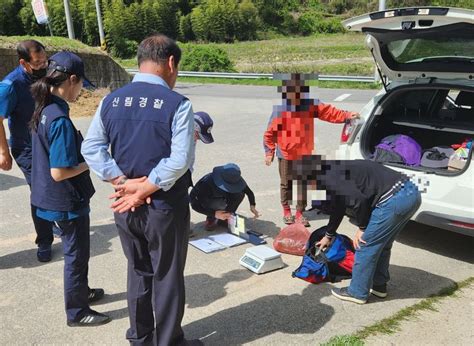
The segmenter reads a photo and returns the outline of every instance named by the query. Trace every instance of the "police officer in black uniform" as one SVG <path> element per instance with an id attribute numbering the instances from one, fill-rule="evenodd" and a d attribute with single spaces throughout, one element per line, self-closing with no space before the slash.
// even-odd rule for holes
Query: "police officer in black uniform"
<path id="1" fill-rule="evenodd" d="M 128 261 L 128 282 L 127 295 L 130 324 L 126 337 L 132 344 L 183 345 L 199 343 L 185 340 L 181 324 L 185 306 L 184 272 L 190 223 L 188 191 L 190 184 L 190 165 L 194 151 L 194 130 L 193 111 L 189 100 L 172 90 L 175 85 L 181 53 L 180 49 L 173 40 L 163 35 L 155 35 L 145 39 L 140 43 L 137 54 L 140 73 L 135 75 L 133 82 L 113 92 L 103 99 L 92 122 L 82 148 L 82 153 L 92 170 L 103 180 L 112 182 L 117 192 L 112 196 L 119 199 L 113 203 L 115 220 L 125 255 Z M 107 152 L 110 145 L 111 155 Z"/>

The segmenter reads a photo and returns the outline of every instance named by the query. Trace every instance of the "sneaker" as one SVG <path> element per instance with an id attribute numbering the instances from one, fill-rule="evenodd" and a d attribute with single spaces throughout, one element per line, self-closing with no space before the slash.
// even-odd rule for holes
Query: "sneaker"
<path id="1" fill-rule="evenodd" d="M 342 300 L 347 301 L 353 302 L 359 304 L 364 304 L 368 301 L 356 298 L 349 294 L 347 286 L 343 288 L 335 288 L 331 290 L 333 296 L 334 296 Z"/>
<path id="2" fill-rule="evenodd" d="M 95 302 L 103 298 L 105 293 L 103 289 L 99 288 L 92 288 L 94 289 L 89 288 L 88 299 L 89 303 Z"/>
<path id="3" fill-rule="evenodd" d="M 296 223 L 300 223 L 304 226 L 306 227 L 310 227 L 310 223 L 309 222 L 306 218 L 307 217 L 301 216 L 300 217 L 296 217 L 295 221 Z"/>
<path id="4" fill-rule="evenodd" d="M 51 244 L 39 244 L 38 247 L 37 254 L 37 258 L 39 262 L 47 262 L 51 261 L 52 255 L 52 251 Z"/>
<path id="5" fill-rule="evenodd" d="M 217 224 L 216 219 L 206 219 L 205 223 L 205 227 L 206 231 L 213 231 L 217 226 Z"/>
<path id="6" fill-rule="evenodd" d="M 383 285 L 373 285 L 371 289 L 370 288 L 370 293 L 379 298 L 386 298 L 388 294 L 387 293 L 387 285 L 385 284 Z"/>
<path id="7" fill-rule="evenodd" d="M 283 222 L 288 225 L 293 224 L 295 221 L 294 217 L 290 214 L 291 215 L 284 215 L 283 218 Z"/>
<path id="8" fill-rule="evenodd" d="M 93 310 L 91 310 L 81 318 L 76 321 L 67 321 L 67 325 L 70 327 L 79 327 L 96 326 L 105 324 L 111 321 L 110 317 L 104 314 L 97 312 Z"/>

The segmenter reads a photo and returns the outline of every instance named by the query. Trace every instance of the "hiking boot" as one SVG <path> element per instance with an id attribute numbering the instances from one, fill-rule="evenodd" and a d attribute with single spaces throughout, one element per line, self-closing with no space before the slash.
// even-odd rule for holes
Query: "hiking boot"
<path id="1" fill-rule="evenodd" d="M 205 230 L 208 231 L 213 231 L 217 226 L 217 224 L 216 219 L 212 219 L 208 218 L 205 222 Z"/>
<path id="2" fill-rule="evenodd" d="M 370 293 L 379 298 L 386 298 L 388 294 L 387 293 L 387 285 L 385 284 L 383 285 L 373 285 L 371 289 L 370 288 Z"/>
<path id="3" fill-rule="evenodd" d="M 103 298 L 105 293 L 103 289 L 99 288 L 92 288 L 94 289 L 89 288 L 88 299 L 89 303 L 92 303 L 97 301 Z"/>
<path id="4" fill-rule="evenodd" d="M 290 225 L 294 223 L 295 223 L 295 221 L 294 217 L 290 214 L 291 215 L 284 215 L 283 218 L 283 222 L 288 225 Z"/>
<path id="5" fill-rule="evenodd" d="M 97 312 L 93 310 L 90 310 L 89 312 L 79 319 L 75 321 L 67 321 L 67 325 L 70 327 L 79 327 L 96 326 L 105 324 L 111 321 L 110 317 L 104 314 Z"/>
<path id="6" fill-rule="evenodd" d="M 331 290 L 333 296 L 334 296 L 342 300 L 347 301 L 353 302 L 359 304 L 364 304 L 368 301 L 367 300 L 363 300 L 355 297 L 349 294 L 348 290 L 348 286 L 343 288 L 335 288 Z"/>
<path id="7" fill-rule="evenodd" d="M 306 218 L 307 217 L 301 216 L 300 217 L 296 217 L 295 222 L 296 223 L 300 223 L 304 226 L 306 227 L 310 227 L 310 223 L 309 222 Z"/>
<path id="8" fill-rule="evenodd" d="M 47 262 L 51 261 L 52 255 L 52 249 L 51 244 L 39 244 L 38 247 L 37 254 L 37 258 L 39 262 Z"/>

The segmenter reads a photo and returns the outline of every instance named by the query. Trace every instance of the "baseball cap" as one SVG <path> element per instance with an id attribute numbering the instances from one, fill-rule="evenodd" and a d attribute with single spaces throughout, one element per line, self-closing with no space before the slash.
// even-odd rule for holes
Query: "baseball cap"
<path id="1" fill-rule="evenodd" d="M 208 113 L 202 112 L 195 112 L 194 115 L 195 130 L 198 132 L 199 137 L 203 142 L 207 144 L 215 142 L 214 141 L 214 139 L 211 133 L 213 125 L 213 122 L 211 118 Z"/>
<path id="2" fill-rule="evenodd" d="M 84 64 L 81 58 L 75 54 L 71 52 L 66 51 L 62 51 L 55 54 L 49 58 L 48 70 L 52 70 L 62 72 L 71 75 L 76 75 L 83 79 L 83 88 L 96 88 L 89 80 L 85 75 Z"/>

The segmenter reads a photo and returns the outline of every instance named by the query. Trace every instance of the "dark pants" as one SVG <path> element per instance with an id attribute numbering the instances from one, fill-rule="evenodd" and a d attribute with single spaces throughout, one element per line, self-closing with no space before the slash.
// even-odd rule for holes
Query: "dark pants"
<path id="1" fill-rule="evenodd" d="M 65 307 L 68 321 L 77 321 L 89 311 L 88 296 L 88 263 L 90 255 L 90 221 L 89 214 L 78 218 L 66 221 L 57 221 L 57 224 L 60 228 L 64 254 L 64 289 Z"/>
<path id="2" fill-rule="evenodd" d="M 245 196 L 245 193 L 241 192 L 243 193 L 235 193 L 229 194 L 229 198 L 227 198 L 227 204 L 225 208 L 224 209 L 226 212 L 235 213 L 243 200 Z M 211 221 L 215 221 L 216 220 L 215 216 L 207 216 L 207 220 Z"/>
<path id="3" fill-rule="evenodd" d="M 142 206 L 132 213 L 115 214 L 115 220 L 125 255 L 128 261 L 127 295 L 130 324 L 126 337 L 134 345 L 178 345 L 184 342 L 184 335 L 181 325 L 184 312 L 185 299 L 184 270 L 187 253 L 187 244 L 189 235 L 190 219 L 189 205 L 185 204 L 181 207 L 170 210 L 156 209 L 153 205 Z"/>
<path id="4" fill-rule="evenodd" d="M 280 180 L 280 188 L 281 204 L 283 207 L 287 207 L 293 204 L 293 188 L 292 171 L 291 173 L 292 165 L 292 161 L 284 159 L 278 159 L 279 170 Z M 305 209 L 307 204 L 306 199 L 306 182 L 301 180 L 297 180 L 298 191 L 297 192 L 296 210 L 303 212 Z"/>
<path id="5" fill-rule="evenodd" d="M 53 240 L 53 231 L 52 233 L 53 224 L 52 222 L 39 218 L 36 213 L 36 207 L 31 204 L 31 212 L 32 218 L 37 235 L 35 243 L 39 245 L 48 244 L 52 244 Z M 32 157 L 31 148 L 18 149 L 12 148 L 12 155 L 16 162 L 19 167 L 23 173 L 28 184 L 31 188 L 31 177 Z"/>

